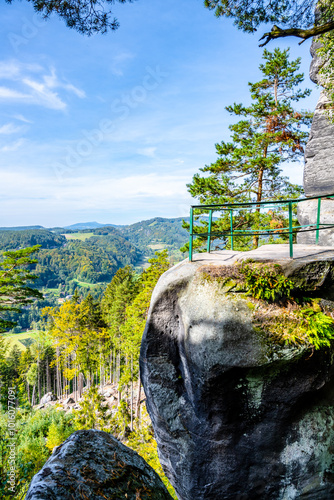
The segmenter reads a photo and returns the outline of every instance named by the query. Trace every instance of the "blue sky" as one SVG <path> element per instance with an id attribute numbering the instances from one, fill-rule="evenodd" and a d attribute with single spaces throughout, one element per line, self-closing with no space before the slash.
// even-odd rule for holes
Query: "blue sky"
<path id="1" fill-rule="evenodd" d="M 191 200 L 185 185 L 199 168 L 216 160 L 214 144 L 228 138 L 231 118 L 224 108 L 234 102 L 249 102 L 247 82 L 259 79 L 258 65 L 261 61 L 262 49 L 257 45 L 264 28 L 254 35 L 242 34 L 229 21 L 215 18 L 212 12 L 204 9 L 202 0 L 169 0 L 139 0 L 132 4 L 115 5 L 113 11 L 121 24 L 119 29 L 106 35 L 83 36 L 67 28 L 62 21 L 55 18 L 45 21 L 35 14 L 29 2 L 14 0 L 12 6 L 2 2 L 0 9 L 2 28 L 0 36 L 1 51 L 0 62 L 0 226 L 40 224 L 49 227 L 95 220 L 103 223 L 126 224 L 153 217 L 179 217 L 187 215 Z M 310 97 L 301 104 L 303 108 L 314 109 L 319 92 L 308 78 L 310 41 L 299 46 L 297 39 L 284 39 L 279 43 L 271 43 L 268 48 L 291 46 L 292 58 L 301 57 L 307 86 L 315 89 Z M 295 182 L 302 182 L 303 164 L 286 167 L 285 172 Z"/>

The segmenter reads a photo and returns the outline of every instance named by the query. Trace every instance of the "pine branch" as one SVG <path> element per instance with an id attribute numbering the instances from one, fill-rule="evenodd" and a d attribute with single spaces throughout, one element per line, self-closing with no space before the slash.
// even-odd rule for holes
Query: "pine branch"
<path id="1" fill-rule="evenodd" d="M 306 40 L 311 37 L 319 35 L 334 30 L 334 20 L 319 26 L 313 26 L 312 28 L 306 29 L 295 28 L 283 29 L 279 28 L 277 25 L 274 25 L 271 31 L 264 34 L 259 40 L 266 40 L 258 46 L 262 47 L 269 43 L 273 39 L 291 36 L 302 38 L 302 40 L 299 44 L 303 43 Z"/>

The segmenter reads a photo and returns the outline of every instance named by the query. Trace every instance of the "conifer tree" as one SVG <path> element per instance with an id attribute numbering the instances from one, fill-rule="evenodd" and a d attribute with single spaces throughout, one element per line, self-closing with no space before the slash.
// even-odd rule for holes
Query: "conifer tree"
<path id="1" fill-rule="evenodd" d="M 299 73 L 300 57 L 294 61 L 289 61 L 289 49 L 283 50 L 276 48 L 273 53 L 265 50 L 263 54 L 264 63 L 259 66 L 263 76 L 259 82 L 249 84 L 252 103 L 247 106 L 235 103 L 225 108 L 232 115 L 243 118 L 229 127 L 232 133 L 230 142 L 223 141 L 216 145 L 217 161 L 200 169 L 205 175 L 195 174 L 192 183 L 188 185 L 189 192 L 203 204 L 223 204 L 228 203 L 257 202 L 297 197 L 301 192 L 301 187 L 290 183 L 286 177 L 282 176 L 281 166 L 284 161 L 292 162 L 298 160 L 303 153 L 303 148 L 308 136 L 307 128 L 311 122 L 312 116 L 310 112 L 296 110 L 292 104 L 309 95 L 310 90 L 301 90 L 300 85 L 304 79 L 303 74 Z M 242 210 L 234 222 L 234 229 L 258 228 L 264 221 L 260 213 L 260 206 L 251 212 Z M 214 224 L 214 230 L 229 232 L 229 219 L 227 215 Z M 255 248 L 258 244 L 258 238 L 254 237 L 253 244 Z M 202 243 L 198 238 L 197 247 Z"/>
<path id="2" fill-rule="evenodd" d="M 140 277 L 138 284 L 138 293 L 130 304 L 126 307 L 125 320 L 120 329 L 122 335 L 121 340 L 121 348 L 123 353 L 127 358 L 133 360 L 125 368 L 122 376 L 121 383 L 127 383 L 134 378 L 138 378 L 139 353 L 141 340 L 144 330 L 152 293 L 155 286 L 159 278 L 169 267 L 168 254 L 166 249 L 161 252 L 156 252 L 156 256 L 148 261 L 151 265 L 144 271 Z"/>
<path id="3" fill-rule="evenodd" d="M 31 257 L 40 248 L 40 244 L 35 246 L 14 251 L 7 251 L 3 253 L 3 259 L 0 265 L 0 314 L 7 312 L 21 312 L 20 306 L 28 305 L 36 298 L 42 299 L 44 297 L 38 290 L 26 285 L 38 278 L 30 269 L 33 264 L 37 263 L 37 260 Z M 0 319 L 0 332 L 3 332 L 16 325 L 16 323 L 8 320 L 2 316 Z"/>

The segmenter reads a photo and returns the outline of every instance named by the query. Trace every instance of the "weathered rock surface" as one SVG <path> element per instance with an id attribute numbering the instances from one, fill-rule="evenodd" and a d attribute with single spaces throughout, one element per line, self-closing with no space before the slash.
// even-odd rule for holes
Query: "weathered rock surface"
<path id="1" fill-rule="evenodd" d="M 304 186 L 305 195 L 309 197 L 334 193 L 334 125 L 330 123 L 326 116 L 325 107 L 328 100 L 323 90 L 316 107 L 309 138 L 305 153 Z M 310 77 L 313 82 L 321 85 L 321 80 L 319 76 L 319 70 L 322 66 L 322 62 L 316 52 L 321 45 L 314 39 L 311 48 L 312 61 L 310 71 Z"/>
<path id="2" fill-rule="evenodd" d="M 334 194 L 334 125 L 328 120 L 325 110 L 328 99 L 322 90 L 315 111 L 309 138 L 305 151 L 304 183 L 304 190 L 306 197 L 330 194 Z M 311 224 L 316 222 L 317 201 L 313 200 L 308 203 L 301 203 L 298 207 L 298 219 L 301 225 Z M 314 38 L 311 48 L 312 61 L 310 69 L 310 79 L 321 86 L 321 79 L 319 75 L 319 70 L 323 63 L 315 51 L 320 47 L 320 43 Z M 324 224 L 333 224 L 334 200 L 323 200 L 320 221 Z M 334 240 L 334 229 L 320 230 L 319 245 L 332 245 Z M 300 232 L 297 237 L 298 243 L 305 244 L 311 244 L 315 242 L 315 232 Z"/>
<path id="3" fill-rule="evenodd" d="M 34 476 L 26 496 L 26 500 L 71 500 L 75 499 L 104 500 L 113 500 L 122 499 L 136 500 L 140 499 L 171 500 L 170 496 L 159 477 L 151 467 L 136 453 L 105 432 L 94 430 L 87 430 L 74 432 L 65 442 L 56 449 L 39 473 Z"/>
<path id="4" fill-rule="evenodd" d="M 300 203 L 298 207 L 298 220 L 301 225 L 316 224 L 317 222 L 318 203 L 317 199 L 310 200 Z M 320 218 L 320 223 L 329 224 L 334 225 L 334 199 L 321 199 Z M 324 246 L 330 246 L 334 247 L 334 228 L 327 229 L 320 224 L 319 237 L 319 245 Z M 316 230 L 311 231 L 299 232 L 297 238 L 299 244 L 307 244 L 311 245 L 316 243 Z"/>
<path id="5" fill-rule="evenodd" d="M 150 310 L 141 348 L 141 376 L 147 398 L 147 404 L 154 428 L 161 462 L 180 500 L 328 500 L 334 497 L 334 355 L 332 350 L 316 351 L 312 354 L 304 347 L 286 347 L 274 344 L 270 337 L 259 332 L 253 322 L 253 311 L 247 299 L 228 294 L 219 282 L 204 279 L 201 270 L 202 265 L 223 266 L 248 257 L 247 253 L 216 252 L 222 254 L 221 259 L 200 254 L 194 263 L 183 262 L 165 273 L 160 279 L 152 297 Z M 280 263 L 297 284 L 309 285 L 310 289 L 319 289 L 319 296 L 332 295 L 334 288 L 334 254 L 326 252 L 320 263 L 306 256 L 296 260 L 282 259 Z M 260 254 L 268 256 L 264 250 L 249 253 L 261 260 Z"/>
<path id="6" fill-rule="evenodd" d="M 52 393 L 53 392 L 49 392 L 43 396 L 40 401 L 40 404 L 46 405 L 45 404 L 52 401 L 56 401 L 57 400 L 57 396 Z"/>

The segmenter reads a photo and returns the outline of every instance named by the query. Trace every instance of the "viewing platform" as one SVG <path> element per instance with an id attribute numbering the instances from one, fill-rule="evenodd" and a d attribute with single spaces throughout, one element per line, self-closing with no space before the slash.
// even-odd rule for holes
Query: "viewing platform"
<path id="1" fill-rule="evenodd" d="M 261 246 L 254 250 L 248 251 L 239 251 L 227 250 L 213 251 L 209 253 L 194 253 L 192 261 L 194 263 L 221 265 L 230 265 L 237 262 L 241 262 L 250 259 L 263 262 L 267 261 L 286 262 L 291 262 L 292 260 L 299 262 L 311 261 L 334 260 L 334 247 L 314 245 L 294 244 L 293 260 L 290 255 L 290 248 L 289 244 L 267 244 Z"/>

